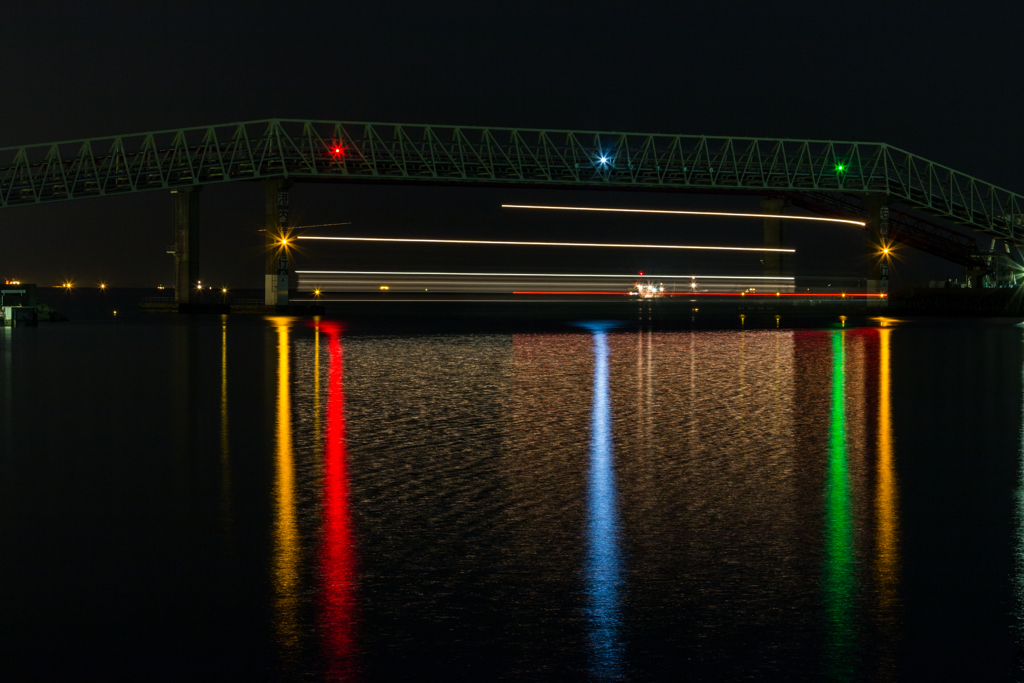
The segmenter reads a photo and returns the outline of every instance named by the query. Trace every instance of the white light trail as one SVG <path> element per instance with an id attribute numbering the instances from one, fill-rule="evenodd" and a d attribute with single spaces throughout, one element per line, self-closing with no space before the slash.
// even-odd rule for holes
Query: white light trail
<path id="1" fill-rule="evenodd" d="M 349 222 L 332 223 L 311 225 L 297 226 L 290 228 L 293 230 L 309 228 L 322 227 L 338 226 L 343 225 L 349 225 L 353 223 L 351 221 Z"/>
<path id="2" fill-rule="evenodd" d="M 460 276 L 507 277 L 563 277 L 586 278 L 636 278 L 641 277 L 651 279 L 735 279 L 758 280 L 794 280 L 794 277 L 774 276 L 739 276 L 717 275 L 663 275 L 641 274 L 556 274 L 534 273 L 474 273 L 440 272 L 377 271 L 311 270 L 297 270 L 297 274 L 336 274 L 359 275 L 401 275 Z"/>
<path id="3" fill-rule="evenodd" d="M 704 246 L 598 243 L 550 242 L 474 240 L 427 239 L 409 238 L 336 237 L 330 236 L 298 236 L 299 240 L 322 240 L 345 241 L 379 242 L 416 243 L 460 244 L 539 246 L 636 248 L 651 249 L 750 251 L 755 252 L 772 252 L 795 253 L 795 249 L 752 247 Z"/>
<path id="4" fill-rule="evenodd" d="M 771 218 L 838 223 L 865 226 L 866 222 L 846 219 L 776 214 L 766 214 L 698 211 L 666 210 L 583 207 L 524 205 L 519 205 L 501 204 L 502 208 L 580 211 L 660 214 L 687 215 L 717 216 L 753 218 Z M 761 251 L 786 251 L 784 250 L 762 249 Z"/>

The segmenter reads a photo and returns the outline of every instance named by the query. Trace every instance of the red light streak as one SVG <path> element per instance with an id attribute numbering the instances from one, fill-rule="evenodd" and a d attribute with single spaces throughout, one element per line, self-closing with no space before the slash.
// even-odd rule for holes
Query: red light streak
<path id="1" fill-rule="evenodd" d="M 680 296 L 693 297 L 702 296 L 709 297 L 723 296 L 746 297 L 769 297 L 773 298 L 786 297 L 821 298 L 884 298 L 883 294 L 853 293 L 754 293 L 731 292 L 660 292 L 657 296 Z M 554 295 L 612 295 L 627 296 L 630 292 L 593 292 L 571 291 L 514 291 L 513 294 Z"/>
<path id="2" fill-rule="evenodd" d="M 342 326 L 321 323 L 319 327 L 329 338 L 329 354 L 327 422 L 325 431 L 324 468 L 323 536 L 320 560 L 321 602 L 320 618 L 325 655 L 333 678 L 339 679 L 352 671 L 355 654 L 356 586 L 356 563 L 355 542 L 352 527 L 347 457 L 343 380 L 343 350 L 341 342 Z"/>
<path id="3" fill-rule="evenodd" d="M 730 296 L 753 297 L 770 297 L 774 298 L 783 297 L 826 298 L 883 298 L 882 294 L 854 293 L 787 293 L 783 292 L 777 293 L 753 293 L 731 292 L 662 292 L 661 295 L 680 296 Z"/>

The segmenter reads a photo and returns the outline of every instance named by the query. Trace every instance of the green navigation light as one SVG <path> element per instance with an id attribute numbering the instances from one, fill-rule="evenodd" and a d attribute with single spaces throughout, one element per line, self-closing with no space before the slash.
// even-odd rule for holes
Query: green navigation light
<path id="1" fill-rule="evenodd" d="M 846 168 L 845 164 L 839 163 L 835 165 L 835 169 L 837 173 L 841 173 L 845 172 Z"/>

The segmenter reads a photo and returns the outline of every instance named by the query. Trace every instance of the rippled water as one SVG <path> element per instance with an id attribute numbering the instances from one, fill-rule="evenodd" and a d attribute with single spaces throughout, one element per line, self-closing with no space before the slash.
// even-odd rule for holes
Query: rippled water
<path id="1" fill-rule="evenodd" d="M 0 667 L 20 679 L 79 678 L 86 672 L 117 679 L 379 679 L 394 678 L 655 680 L 668 678 L 821 680 L 1014 679 L 1020 670 L 1019 625 L 1024 618 L 1024 503 L 1021 495 L 1022 329 L 1011 324 L 882 323 L 880 327 L 708 332 L 619 331 L 612 325 L 587 322 L 564 334 L 348 336 L 343 323 L 280 318 L 232 320 L 87 323 L 0 330 L 2 550 L 0 593 L 4 634 Z"/>

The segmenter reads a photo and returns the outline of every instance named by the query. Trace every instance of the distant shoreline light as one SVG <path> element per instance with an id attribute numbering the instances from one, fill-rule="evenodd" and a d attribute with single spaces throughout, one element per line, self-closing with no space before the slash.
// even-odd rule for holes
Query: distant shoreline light
<path id="1" fill-rule="evenodd" d="M 763 252 L 795 253 L 796 249 L 753 247 L 704 246 L 694 245 L 660 245 L 638 244 L 598 243 L 511 241 L 400 238 L 352 237 L 320 236 L 298 236 L 297 239 L 306 240 L 414 243 L 462 244 L 499 245 L 536 246 L 571 247 L 593 247 L 691 250 Z"/>
<path id="2" fill-rule="evenodd" d="M 837 223 L 866 226 L 866 222 L 857 220 L 780 214 L 766 214 L 731 212 L 690 211 L 676 210 L 636 209 L 618 208 L 533 205 L 524 205 L 502 204 L 502 208 L 579 211 L 627 213 L 663 214 L 676 215 L 691 215 L 748 218 L 769 218 Z M 765 249 L 762 251 L 787 251 Z"/>

